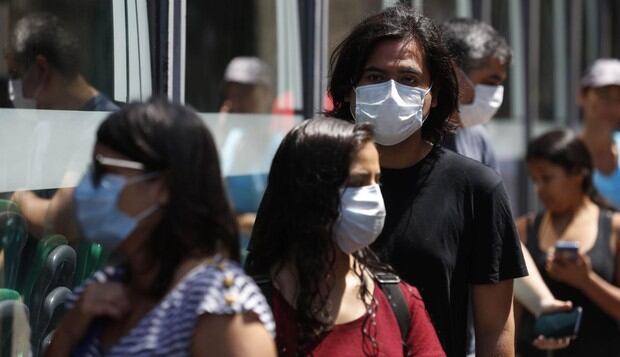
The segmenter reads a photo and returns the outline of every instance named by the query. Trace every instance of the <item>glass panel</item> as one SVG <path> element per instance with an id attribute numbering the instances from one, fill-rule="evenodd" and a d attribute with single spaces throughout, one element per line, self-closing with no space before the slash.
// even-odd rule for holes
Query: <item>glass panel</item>
<path id="1" fill-rule="evenodd" d="M 54 328 L 67 293 L 103 264 L 106 254 L 100 247 L 81 240 L 73 213 L 72 191 L 90 162 L 97 127 L 110 111 L 116 110 L 124 102 L 135 99 L 146 99 L 152 94 L 152 80 L 148 4 L 146 0 L 49 1 L 43 0 L 0 0 L 0 45 L 2 52 L 0 77 L 0 301 L 15 297 L 28 308 L 27 325 L 22 316 L 13 329 L 13 347 L 21 349 L 24 338 L 30 339 L 33 356 L 42 355 L 46 339 Z M 4 340 L 7 332 L 3 330 L 0 334 Z"/>
<path id="2" fill-rule="evenodd" d="M 294 124 L 301 120 L 302 98 L 302 81 L 300 32 L 298 6 L 297 1 L 281 0 L 232 0 L 223 2 L 188 0 L 187 8 L 186 102 L 199 110 L 215 136 L 221 158 L 221 163 L 229 188 L 229 195 L 236 210 L 242 231 L 242 245 L 247 244 L 257 208 L 264 190 L 271 160 L 282 138 Z"/>

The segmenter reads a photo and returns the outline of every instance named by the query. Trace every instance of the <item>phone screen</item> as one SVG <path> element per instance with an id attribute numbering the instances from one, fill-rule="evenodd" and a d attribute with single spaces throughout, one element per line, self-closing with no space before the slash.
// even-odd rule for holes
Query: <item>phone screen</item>
<path id="1" fill-rule="evenodd" d="M 578 242 L 566 241 L 558 241 L 555 246 L 555 252 L 554 254 L 557 259 L 573 260 L 577 260 L 579 246 Z"/>
<path id="2" fill-rule="evenodd" d="M 576 307 L 569 311 L 560 311 L 541 315 L 535 322 L 534 330 L 536 335 L 541 335 L 547 337 L 557 338 L 562 337 L 569 337 L 576 336 L 578 333 L 581 321 L 582 311 L 582 307 Z"/>

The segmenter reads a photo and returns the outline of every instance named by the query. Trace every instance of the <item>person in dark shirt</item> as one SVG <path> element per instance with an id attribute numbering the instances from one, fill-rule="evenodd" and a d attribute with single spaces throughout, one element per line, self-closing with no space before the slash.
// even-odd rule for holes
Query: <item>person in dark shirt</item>
<path id="1" fill-rule="evenodd" d="M 505 189 L 501 179 L 495 171 L 480 163 L 444 149 L 439 143 L 450 127 L 449 117 L 458 109 L 458 87 L 450 56 L 436 27 L 429 18 L 414 13 L 409 7 L 393 7 L 368 18 L 354 28 L 350 35 L 339 45 L 333 55 L 329 90 L 335 107 L 328 115 L 356 122 L 369 122 L 373 124 L 382 168 L 382 188 L 387 214 L 384 229 L 374 246 L 381 258 L 392 265 L 404 280 L 420 289 L 444 349 L 449 356 L 463 356 L 466 351 L 467 307 L 471 290 L 478 356 L 514 356 L 514 324 L 512 312 L 513 279 L 527 274 Z"/>

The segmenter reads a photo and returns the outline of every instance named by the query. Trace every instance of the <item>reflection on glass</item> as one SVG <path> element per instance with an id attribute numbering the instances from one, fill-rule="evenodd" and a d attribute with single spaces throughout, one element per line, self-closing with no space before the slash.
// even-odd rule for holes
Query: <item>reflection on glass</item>
<path id="1" fill-rule="evenodd" d="M 0 2 L 0 15 L 3 20 L 0 39 L 3 50 L 0 78 L 1 92 L 10 102 L 3 102 L 0 117 L 2 122 L 3 148 L 0 157 L 0 183 L 0 316 L 4 322 L 12 320 L 13 329 L 0 331 L 1 346 L 0 355 L 14 355 L 15 351 L 21 352 L 25 341 L 28 350 L 36 357 L 41 354 L 63 310 L 63 302 L 69 291 L 102 266 L 106 256 L 100 246 L 79 240 L 78 228 L 74 223 L 72 200 L 74 178 L 84 167 L 92 145 L 94 128 L 106 112 L 117 110 L 118 106 L 103 92 L 111 93 L 112 54 L 109 50 L 112 37 L 111 1 L 66 4 L 62 2 L 47 5 L 42 1 L 31 1 L 27 3 Z M 55 14 L 36 11 L 49 8 Z M 15 21 L 9 27 L 9 19 Z"/>
<path id="2" fill-rule="evenodd" d="M 285 0 L 230 0 L 225 3 L 194 0 L 187 0 L 187 31 L 186 102 L 199 110 L 215 136 L 230 197 L 236 212 L 242 235 L 242 246 L 247 244 L 258 206 L 262 197 L 271 160 L 283 136 L 300 119 L 293 114 L 300 111 L 302 103 L 301 82 L 301 50 L 298 6 L 297 2 Z M 243 11 L 229 11 L 232 7 Z"/>
<path id="3" fill-rule="evenodd" d="M 5 57 L 9 74 L 9 96 L 15 108 L 34 109 L 87 110 L 109 111 L 116 110 L 117 106 L 90 84 L 80 72 L 79 45 L 76 37 L 64 27 L 56 16 L 46 13 L 38 13 L 25 16 L 17 22 L 12 32 L 8 50 Z"/>
<path id="4" fill-rule="evenodd" d="M 219 111 L 233 113 L 267 113 L 271 112 L 273 97 L 273 82 L 270 67 L 264 62 L 256 57 L 236 57 L 231 60 L 227 66 L 224 74 L 223 95 L 223 100 Z"/>

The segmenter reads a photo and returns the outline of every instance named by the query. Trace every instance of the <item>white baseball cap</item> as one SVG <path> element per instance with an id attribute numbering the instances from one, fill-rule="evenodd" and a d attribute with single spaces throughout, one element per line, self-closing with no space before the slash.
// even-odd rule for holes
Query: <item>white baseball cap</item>
<path id="1" fill-rule="evenodd" d="M 604 58 L 597 60 L 591 65 L 582 79 L 581 82 L 582 87 L 600 87 L 612 85 L 616 85 L 620 86 L 620 60 L 612 58 Z"/>
<path id="2" fill-rule="evenodd" d="M 235 82 L 247 84 L 260 84 L 269 85 L 271 82 L 269 66 L 263 61 L 256 57 L 234 57 L 229 63 L 226 68 L 224 76 L 224 80 L 230 82 Z"/>

